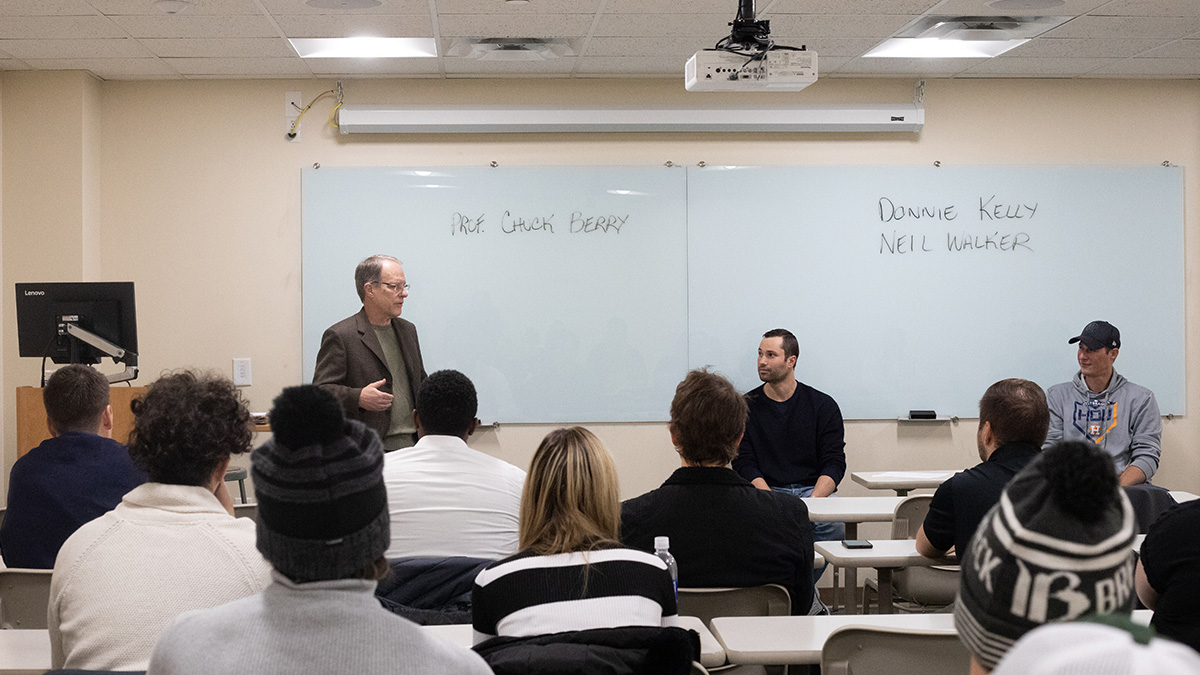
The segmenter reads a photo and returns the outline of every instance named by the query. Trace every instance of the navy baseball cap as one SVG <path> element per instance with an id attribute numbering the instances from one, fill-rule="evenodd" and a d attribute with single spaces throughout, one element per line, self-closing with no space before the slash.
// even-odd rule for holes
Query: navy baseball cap
<path id="1" fill-rule="evenodd" d="M 1116 327 L 1105 321 L 1093 321 L 1087 325 L 1079 335 L 1070 339 L 1069 344 L 1081 342 L 1090 349 L 1113 348 L 1119 348 L 1121 344 L 1119 331 Z"/>

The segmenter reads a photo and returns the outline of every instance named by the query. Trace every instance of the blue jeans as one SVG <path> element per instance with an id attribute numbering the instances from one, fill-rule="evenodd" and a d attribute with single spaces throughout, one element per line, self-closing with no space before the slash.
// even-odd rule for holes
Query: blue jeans
<path id="1" fill-rule="evenodd" d="M 839 541 L 845 539 L 845 522 L 811 522 L 814 541 Z M 813 606 L 808 614 L 829 614 L 828 610 L 821 601 L 815 587 L 817 582 L 829 565 L 827 561 L 820 570 L 814 570 L 813 580 L 814 584 Z M 811 496 L 815 486 L 792 484 L 792 485 L 772 487 L 772 490 L 793 495 L 802 498 Z M 826 498 L 836 497 L 836 491 Z"/>

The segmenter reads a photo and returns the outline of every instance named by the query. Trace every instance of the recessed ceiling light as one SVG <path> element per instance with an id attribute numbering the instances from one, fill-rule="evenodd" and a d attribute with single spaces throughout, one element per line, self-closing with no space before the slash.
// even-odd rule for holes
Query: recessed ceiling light
<path id="1" fill-rule="evenodd" d="M 316 8 L 350 10 L 375 8 L 383 3 L 379 0 L 307 0 L 306 4 Z"/>
<path id="2" fill-rule="evenodd" d="M 436 46 L 433 38 L 401 38 L 354 37 L 350 38 L 293 38 L 288 40 L 301 58 L 416 58 L 437 56 Z"/>
<path id="3" fill-rule="evenodd" d="M 999 55 L 1025 43 L 1028 39 L 1004 40 L 964 40 L 929 38 L 892 38 L 871 49 L 862 57 L 897 58 L 989 58 Z"/>
<path id="4" fill-rule="evenodd" d="M 992 0 L 987 3 L 990 7 L 1004 11 L 1017 10 L 1039 10 L 1048 9 L 1061 6 L 1065 4 L 1065 0 Z"/>
<path id="5" fill-rule="evenodd" d="M 529 4 L 529 0 L 505 0 L 505 6 L 516 6 L 525 5 Z"/>
<path id="6" fill-rule="evenodd" d="M 183 11 L 189 7 L 191 3 L 186 0 L 157 0 L 153 5 L 162 12 L 169 15 L 173 15 Z"/>

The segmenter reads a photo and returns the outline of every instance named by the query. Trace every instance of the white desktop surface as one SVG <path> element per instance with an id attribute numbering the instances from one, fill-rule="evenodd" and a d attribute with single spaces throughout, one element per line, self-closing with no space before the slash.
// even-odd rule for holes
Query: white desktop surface
<path id="1" fill-rule="evenodd" d="M 833 630 L 846 626 L 871 626 L 894 627 L 936 632 L 955 633 L 952 614 L 902 614 L 895 615 L 778 616 L 774 617 L 728 617 L 712 619 L 713 631 L 724 646 L 730 663 L 771 665 L 778 664 L 819 664 L 823 646 Z"/>
<path id="2" fill-rule="evenodd" d="M 921 471 L 877 471 L 851 472 L 850 476 L 853 481 L 871 489 L 908 490 L 926 488 L 936 488 L 957 472 L 952 470 L 923 470 Z"/>
<path id="3" fill-rule="evenodd" d="M 701 651 L 701 664 L 707 668 L 723 665 L 726 661 L 725 652 L 721 644 L 699 618 L 688 616 L 680 616 L 678 623 L 680 627 L 696 631 L 700 635 Z M 446 641 L 459 646 L 470 648 L 473 643 L 473 630 L 471 625 L 467 624 L 425 626 L 421 629 Z"/>
<path id="4" fill-rule="evenodd" d="M 41 674 L 51 668 L 51 651 L 49 633 L 47 629 L 37 629 L 27 630 L 16 629 L 12 630 L 0 630 L 0 674 L 7 675 Z"/>
<path id="5" fill-rule="evenodd" d="M 889 522 L 893 520 L 895 508 L 904 498 L 895 496 L 881 497 L 837 497 L 828 498 L 802 498 L 809 511 L 809 520 L 814 522 L 837 521 L 850 523 L 863 522 Z"/>
<path id="6" fill-rule="evenodd" d="M 882 540 L 871 540 L 872 547 L 868 549 L 848 549 L 841 541 L 819 541 L 814 543 L 815 550 L 826 558 L 832 564 L 842 567 L 900 568 L 918 566 L 930 566 L 954 564 L 954 560 L 926 558 L 917 552 L 915 539 L 892 540 L 883 538 Z"/>

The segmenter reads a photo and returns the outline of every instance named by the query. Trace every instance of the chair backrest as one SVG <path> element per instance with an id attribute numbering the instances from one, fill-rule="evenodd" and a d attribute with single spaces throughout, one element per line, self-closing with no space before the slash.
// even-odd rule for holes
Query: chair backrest
<path id="1" fill-rule="evenodd" d="M 684 616 L 696 616 L 707 625 L 714 617 L 747 616 L 786 616 L 791 614 L 791 601 L 789 591 L 778 583 L 760 586 L 741 588 L 678 588 L 678 614 Z"/>
<path id="2" fill-rule="evenodd" d="M 914 539 L 928 512 L 932 495 L 914 495 L 905 498 L 895 506 L 892 531 L 892 539 Z"/>
<path id="3" fill-rule="evenodd" d="M 6 568 L 0 570 L 0 629 L 46 629 L 52 570 L 45 569 Z"/>
<path id="4" fill-rule="evenodd" d="M 825 642 L 821 657 L 821 675 L 961 675 L 969 671 L 969 655 L 957 634 L 951 631 L 933 632 L 906 629 L 857 626 L 848 626 L 835 630 Z"/>
<path id="5" fill-rule="evenodd" d="M 240 518 L 248 518 L 257 522 L 257 503 L 234 503 L 234 516 Z"/>

